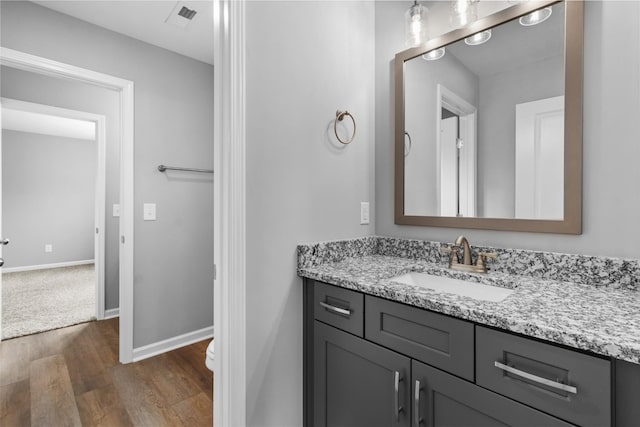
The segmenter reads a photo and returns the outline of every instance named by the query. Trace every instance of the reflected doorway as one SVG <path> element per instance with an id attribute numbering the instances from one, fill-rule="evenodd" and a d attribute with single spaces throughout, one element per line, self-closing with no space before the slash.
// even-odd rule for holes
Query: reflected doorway
<path id="1" fill-rule="evenodd" d="M 436 142 L 437 148 L 438 169 L 437 178 L 437 195 L 439 216 L 470 217 L 476 216 L 476 206 L 477 132 L 476 128 L 477 116 L 477 110 L 474 106 L 452 91 L 438 83 L 437 88 L 437 138 Z"/>

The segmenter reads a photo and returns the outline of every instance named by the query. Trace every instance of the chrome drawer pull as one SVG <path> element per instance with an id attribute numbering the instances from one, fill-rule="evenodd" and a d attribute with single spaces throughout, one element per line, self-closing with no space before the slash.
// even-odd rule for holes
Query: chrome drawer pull
<path id="1" fill-rule="evenodd" d="M 394 373 L 394 383 L 395 411 L 396 421 L 400 421 L 400 412 L 402 412 L 404 408 L 400 406 L 399 387 L 399 382 L 404 380 L 400 378 L 400 374 L 397 370 Z"/>
<path id="2" fill-rule="evenodd" d="M 343 315 L 349 316 L 351 315 L 351 311 L 347 309 L 345 309 L 328 304 L 323 302 L 319 302 L 320 305 L 326 309 Z"/>
<path id="3" fill-rule="evenodd" d="M 577 394 L 577 389 L 576 387 L 549 380 L 526 372 L 503 364 L 495 360 L 494 366 L 500 369 L 513 374 L 544 385 L 574 394 Z"/>

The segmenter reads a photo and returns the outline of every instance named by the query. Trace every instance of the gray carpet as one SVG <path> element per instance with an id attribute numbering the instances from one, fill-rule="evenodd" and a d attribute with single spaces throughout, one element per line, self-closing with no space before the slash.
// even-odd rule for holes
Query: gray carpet
<path id="1" fill-rule="evenodd" d="M 86 265 L 20 272 L 4 273 L 2 277 L 2 339 L 6 339 L 64 327 L 88 321 L 95 318 L 95 269 L 94 264 Z"/>

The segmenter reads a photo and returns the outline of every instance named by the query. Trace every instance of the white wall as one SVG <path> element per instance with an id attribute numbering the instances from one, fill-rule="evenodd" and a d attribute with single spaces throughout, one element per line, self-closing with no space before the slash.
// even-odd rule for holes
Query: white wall
<path id="1" fill-rule="evenodd" d="M 28 2 L 2 1 L 2 46 L 134 81 L 135 86 L 134 171 L 135 226 L 134 281 L 134 347 L 140 347 L 211 326 L 213 322 L 213 220 L 213 176 L 158 172 L 157 166 L 164 163 L 190 167 L 211 168 L 213 161 L 213 67 L 209 65 L 104 29 Z M 157 203 L 157 221 L 143 221 L 143 203 Z"/>
<path id="2" fill-rule="evenodd" d="M 634 258 L 640 257 L 640 228 L 636 225 L 640 206 L 640 192 L 635 188 L 640 180 L 640 169 L 636 166 L 640 155 L 640 144 L 636 143 L 640 130 L 640 31 L 637 23 L 640 19 L 640 2 L 612 1 L 585 1 L 584 96 L 584 149 L 583 234 L 578 236 L 403 226 L 395 225 L 393 218 L 393 134 L 394 124 L 393 120 L 392 61 L 395 53 L 404 49 L 402 12 L 408 7 L 404 2 L 376 2 L 376 234 L 452 242 L 461 232 L 469 237 L 472 244 Z"/>
<path id="3" fill-rule="evenodd" d="M 370 2 L 282 1 L 248 1 L 246 8 L 247 77 L 246 82 L 247 110 L 247 404 L 247 424 L 253 426 L 302 426 L 302 283 L 296 272 L 296 244 L 304 242 L 371 235 L 374 227 L 359 224 L 360 201 L 373 202 L 374 92 L 374 3 Z M 348 109 L 357 120 L 357 136 L 350 145 L 341 148 L 331 136 L 336 109 Z"/>
<path id="4" fill-rule="evenodd" d="M 2 177 L 3 235 L 11 237 L 11 244 L 3 249 L 4 267 L 9 268 L 35 266 L 56 263 L 90 260 L 94 259 L 94 219 L 97 142 L 85 140 L 6 130 L 2 130 Z M 53 244 L 53 252 L 45 253 L 45 244 Z"/>

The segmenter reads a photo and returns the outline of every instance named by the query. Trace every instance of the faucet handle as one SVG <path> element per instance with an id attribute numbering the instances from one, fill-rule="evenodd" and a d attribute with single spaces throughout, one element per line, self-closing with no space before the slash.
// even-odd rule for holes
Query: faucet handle
<path id="1" fill-rule="evenodd" d="M 449 264 L 449 268 L 452 264 L 458 264 L 459 262 L 458 252 L 461 248 L 462 247 L 456 245 L 452 245 L 449 249 L 449 247 L 441 248 L 441 252 L 443 253 L 450 254 Z"/>
<path id="2" fill-rule="evenodd" d="M 487 252 L 479 252 L 477 260 L 476 265 L 481 268 L 486 272 L 486 262 L 489 258 L 494 260 L 498 259 L 497 253 Z"/>
<path id="3" fill-rule="evenodd" d="M 485 258 L 485 260 L 488 259 L 498 259 L 498 254 L 494 252 L 480 252 L 479 255 L 480 256 Z"/>

